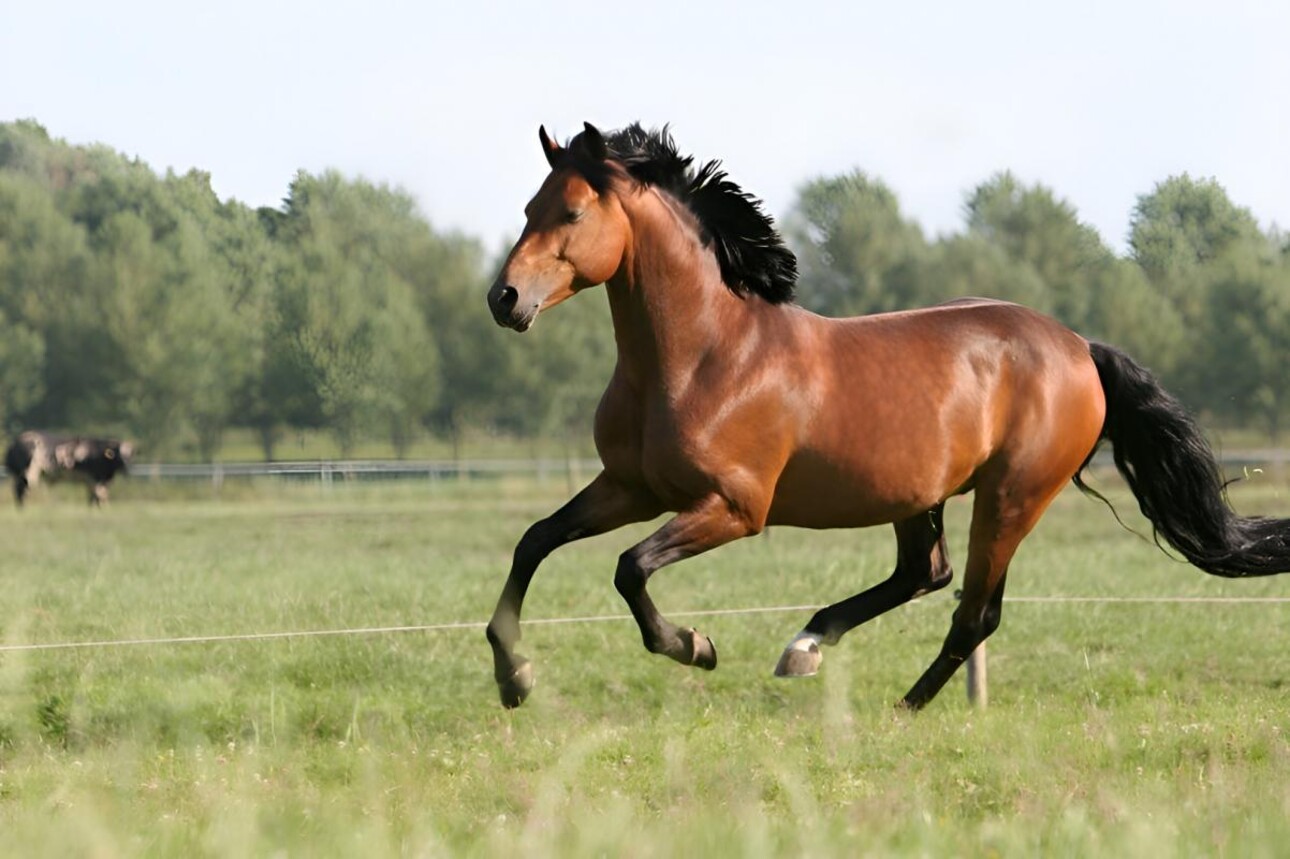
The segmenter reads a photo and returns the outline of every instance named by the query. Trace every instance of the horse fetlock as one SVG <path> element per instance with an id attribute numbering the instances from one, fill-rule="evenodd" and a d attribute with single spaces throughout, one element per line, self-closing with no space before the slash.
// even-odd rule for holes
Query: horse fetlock
<path id="1" fill-rule="evenodd" d="M 498 605 L 488 623 L 485 632 L 488 642 L 495 652 L 507 653 L 513 651 L 521 639 L 519 611 L 514 601 L 506 599 L 505 595 Z"/>
<path id="2" fill-rule="evenodd" d="M 509 652 L 514 643 L 514 636 L 504 632 L 501 625 L 495 619 L 486 627 L 485 634 L 488 642 L 493 650 L 496 657 Z"/>

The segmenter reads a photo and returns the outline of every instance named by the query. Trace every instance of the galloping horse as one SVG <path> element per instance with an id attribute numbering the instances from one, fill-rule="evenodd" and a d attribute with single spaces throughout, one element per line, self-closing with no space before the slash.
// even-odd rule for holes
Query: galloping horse
<path id="1" fill-rule="evenodd" d="M 975 493 L 962 595 L 940 654 L 900 702 L 914 710 L 931 700 L 975 647 L 998 627 L 1009 562 L 1019 544 L 1068 481 L 1077 483 L 1101 438 L 1112 442 L 1115 461 L 1158 534 L 1197 567 L 1219 576 L 1258 576 L 1290 570 L 1290 519 L 1240 518 L 1226 505 L 1219 468 L 1197 425 L 1147 371 L 1113 347 L 1089 342 L 1043 314 L 1012 304 L 971 298 L 926 309 L 838 320 L 819 317 L 792 303 L 797 264 L 757 202 L 729 180 L 716 161 L 694 170 L 692 158 L 680 155 L 669 134 L 634 125 L 606 136 L 589 124 L 564 147 L 538 132 L 551 171 L 526 209 L 527 224 L 487 296 L 499 325 L 526 332 L 541 312 L 594 285 L 606 284 L 616 340 L 618 363 L 595 416 L 594 437 L 604 470 L 566 505 L 525 531 L 488 630 L 502 705 L 521 705 L 533 687 L 533 666 L 517 652 L 520 607 L 539 562 L 565 543 L 673 512 L 675 517 L 620 556 L 614 581 L 640 628 L 647 650 L 710 670 L 718 660 L 711 639 L 665 620 L 646 591 L 647 580 L 657 569 L 775 525 L 834 528 L 894 523 L 897 545 L 896 569 L 884 582 L 817 612 L 787 647 L 775 671 L 780 676 L 814 675 L 821 661 L 820 644 L 835 644 L 846 631 L 912 599 L 947 586 L 952 574 L 942 527 L 942 509 L 949 496 Z"/>

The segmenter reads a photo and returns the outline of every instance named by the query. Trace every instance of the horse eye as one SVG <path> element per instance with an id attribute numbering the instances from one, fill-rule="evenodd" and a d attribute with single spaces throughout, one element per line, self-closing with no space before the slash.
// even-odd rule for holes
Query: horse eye
<path id="1" fill-rule="evenodd" d="M 583 210 L 571 210 L 564 215 L 564 222 L 568 224 L 572 224 L 580 221 L 586 212 Z"/>

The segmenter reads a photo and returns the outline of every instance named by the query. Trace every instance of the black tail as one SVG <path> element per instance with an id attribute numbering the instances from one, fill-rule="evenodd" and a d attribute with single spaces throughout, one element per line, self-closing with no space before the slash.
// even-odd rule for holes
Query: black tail
<path id="1" fill-rule="evenodd" d="M 1290 571 L 1290 519 L 1238 516 L 1228 505 L 1219 464 L 1196 422 L 1150 373 L 1118 349 L 1093 342 L 1089 346 L 1105 392 L 1108 410 L 1101 436 L 1112 443 L 1115 464 L 1138 499 L 1142 513 L 1152 522 L 1158 541 L 1161 536 L 1194 565 L 1207 572 L 1226 577 L 1262 576 Z"/>

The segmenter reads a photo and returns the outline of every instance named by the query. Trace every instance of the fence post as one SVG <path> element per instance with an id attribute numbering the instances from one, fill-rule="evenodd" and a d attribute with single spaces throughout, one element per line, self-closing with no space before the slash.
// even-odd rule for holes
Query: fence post
<path id="1" fill-rule="evenodd" d="M 968 657 L 966 667 L 966 680 L 968 701 L 973 706 L 979 709 L 987 708 L 988 702 L 987 668 L 986 651 L 986 643 L 982 642 Z"/>
<path id="2" fill-rule="evenodd" d="M 987 655 L 986 642 L 982 641 L 966 659 L 966 691 L 969 704 L 979 709 L 985 709 L 988 703 Z M 956 600 L 961 599 L 962 591 L 956 590 L 954 596 Z"/>

